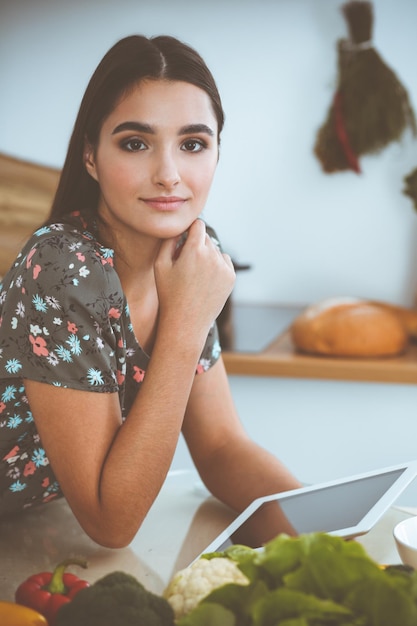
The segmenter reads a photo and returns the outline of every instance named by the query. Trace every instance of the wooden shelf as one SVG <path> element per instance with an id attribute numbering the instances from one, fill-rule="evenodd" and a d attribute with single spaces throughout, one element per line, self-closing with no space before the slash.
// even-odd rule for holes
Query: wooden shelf
<path id="1" fill-rule="evenodd" d="M 292 343 L 289 331 L 286 329 L 281 332 L 265 347 L 257 351 L 242 351 L 227 350 L 223 351 L 223 357 L 228 374 L 233 375 L 283 377 L 348 381 L 372 382 L 417 384 L 417 345 L 412 343 L 403 355 L 396 357 L 369 359 L 355 359 L 311 356 L 297 352 Z"/>
<path id="2" fill-rule="evenodd" d="M 59 171 L 55 169 L 13 158 L 0 153 L 0 277 L 6 273 L 22 246 L 34 229 L 38 228 L 46 218 L 57 186 Z"/>

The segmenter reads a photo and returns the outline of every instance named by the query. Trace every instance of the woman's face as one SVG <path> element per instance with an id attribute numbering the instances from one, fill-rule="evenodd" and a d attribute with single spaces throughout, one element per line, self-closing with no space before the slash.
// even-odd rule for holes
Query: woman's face
<path id="1" fill-rule="evenodd" d="M 174 237 L 184 232 L 203 210 L 215 171 L 218 158 L 217 122 L 209 97 L 204 90 L 185 82 L 158 80 L 145 80 L 126 95 L 104 121 L 96 150 L 86 146 L 85 154 L 87 171 L 98 182 L 100 189 L 99 214 L 113 231 L 129 236 L 140 234 L 157 239 Z"/>

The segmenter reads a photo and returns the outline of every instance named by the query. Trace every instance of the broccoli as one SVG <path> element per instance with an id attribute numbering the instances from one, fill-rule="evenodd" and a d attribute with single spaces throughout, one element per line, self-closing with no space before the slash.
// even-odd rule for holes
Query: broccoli
<path id="1" fill-rule="evenodd" d="M 58 612 L 56 626 L 174 626 L 174 612 L 167 600 L 150 592 L 135 578 L 128 574 L 117 571 L 107 575 L 89 587 L 81 590 L 71 601 L 63 606 Z"/>

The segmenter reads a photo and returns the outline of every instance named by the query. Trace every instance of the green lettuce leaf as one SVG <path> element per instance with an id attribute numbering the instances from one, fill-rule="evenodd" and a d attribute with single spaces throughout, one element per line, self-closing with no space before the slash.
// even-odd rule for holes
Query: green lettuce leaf
<path id="1" fill-rule="evenodd" d="M 337 602 L 342 602 L 344 597 L 351 587 L 365 580 L 382 574 L 378 564 L 369 557 L 361 544 L 354 541 L 345 541 L 340 538 L 322 534 L 316 534 L 313 536 L 299 537 L 299 544 L 304 546 L 302 552 L 297 548 L 299 556 L 298 566 L 281 576 L 281 580 L 286 587 L 310 593 L 322 598 L 330 598 Z M 269 569 L 272 564 L 281 560 L 281 552 L 272 546 L 270 550 L 265 553 L 265 562 L 261 565 Z"/>
<path id="2" fill-rule="evenodd" d="M 350 606 L 356 615 L 366 616 L 369 624 L 377 626 L 417 626 L 417 605 L 411 591 L 413 584 L 410 580 L 408 585 L 398 577 L 393 577 L 382 571 L 380 576 L 371 578 L 354 587 L 345 599 L 346 605 Z"/>
<path id="3" fill-rule="evenodd" d="M 292 537 L 283 534 L 268 542 L 261 552 L 242 546 L 232 546 L 220 554 L 236 561 L 241 569 L 251 581 L 248 586 L 229 584 L 215 590 L 203 600 L 200 606 L 212 604 L 223 607 L 235 616 L 237 626 L 417 626 L 417 572 L 394 566 L 383 569 L 368 555 L 362 545 L 354 541 L 349 541 L 323 533 L 313 533 Z M 195 621 L 180 626 L 200 626 L 200 622 Z"/>
<path id="4" fill-rule="evenodd" d="M 299 618 L 304 618 L 308 624 L 313 623 L 334 625 L 339 624 L 345 624 L 352 620 L 353 614 L 349 609 L 330 600 L 323 600 L 314 596 L 303 593 L 303 592 L 282 588 L 270 592 L 270 593 L 254 603 L 251 613 L 252 621 L 253 626 L 274 626 L 284 620 Z"/>
<path id="5" fill-rule="evenodd" d="M 200 604 L 190 613 L 176 621 L 177 626 L 238 626 L 235 616 L 232 612 L 220 605 L 212 603 L 214 604 Z"/>
<path id="6" fill-rule="evenodd" d="M 268 595 L 271 591 L 263 581 L 259 580 L 247 585 L 240 585 L 232 583 L 227 584 L 214 590 L 200 602 L 203 604 L 208 603 L 219 604 L 233 612 L 237 619 L 238 626 L 243 626 L 251 623 L 250 618 L 251 607 L 261 598 Z"/>

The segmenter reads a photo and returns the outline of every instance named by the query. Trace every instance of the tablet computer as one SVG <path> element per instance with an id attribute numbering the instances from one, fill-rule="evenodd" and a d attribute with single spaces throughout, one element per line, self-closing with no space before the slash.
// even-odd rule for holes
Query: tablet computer
<path id="1" fill-rule="evenodd" d="M 207 547 L 204 552 L 215 552 L 224 550 L 227 546 L 238 543 L 257 549 L 283 531 L 292 536 L 312 532 L 324 532 L 346 538 L 352 538 L 367 533 L 395 501 L 404 489 L 413 481 L 417 474 L 417 460 L 399 465 L 392 466 L 323 483 L 308 486 L 259 498 L 254 501 L 221 533 Z"/>

